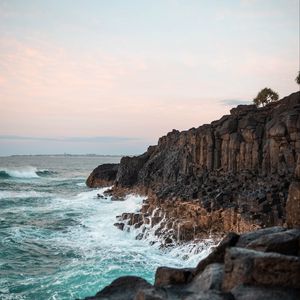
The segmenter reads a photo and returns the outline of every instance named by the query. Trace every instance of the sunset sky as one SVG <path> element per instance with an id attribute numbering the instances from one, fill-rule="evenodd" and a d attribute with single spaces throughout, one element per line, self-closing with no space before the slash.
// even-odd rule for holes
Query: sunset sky
<path id="1" fill-rule="evenodd" d="M 237 104 L 250 103 L 260 89 L 266 86 L 271 87 L 283 97 L 299 89 L 294 80 L 299 69 L 299 0 L 151 0 L 108 0 L 38 0 L 0 0 L 0 155 L 61 153 L 136 154 L 144 152 L 149 144 L 156 144 L 158 137 L 175 128 L 181 130 L 195 127 L 219 118 Z"/>

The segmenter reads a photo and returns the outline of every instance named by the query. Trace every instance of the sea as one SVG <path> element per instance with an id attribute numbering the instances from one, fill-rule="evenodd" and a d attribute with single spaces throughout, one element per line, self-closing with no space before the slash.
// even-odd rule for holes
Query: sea
<path id="1" fill-rule="evenodd" d="M 124 201 L 111 201 L 110 197 L 100 198 L 96 194 L 103 194 L 105 188 L 91 189 L 86 186 L 85 181 L 91 171 L 97 166 L 104 163 L 118 163 L 121 157 L 88 155 L 79 156 L 63 155 L 36 156 L 18 156 L 0 157 L 0 299 L 78 299 L 93 295 L 118 277 L 128 275 L 141 276 L 153 284 L 155 271 L 158 266 L 183 267 L 193 267 L 210 252 L 214 242 L 209 239 L 201 242 L 183 243 L 166 248 L 162 248 L 154 233 L 146 239 L 138 240 L 134 230 L 122 231 L 115 227 L 116 217 L 124 212 L 137 212 L 145 198 L 138 195 L 128 195 Z"/>

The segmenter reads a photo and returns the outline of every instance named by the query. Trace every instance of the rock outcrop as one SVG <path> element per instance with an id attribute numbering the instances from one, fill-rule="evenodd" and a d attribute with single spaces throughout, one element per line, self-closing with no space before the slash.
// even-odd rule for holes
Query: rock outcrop
<path id="1" fill-rule="evenodd" d="M 86 181 L 87 186 L 92 187 L 104 187 L 113 185 L 114 182 L 116 178 L 119 166 L 119 164 L 102 164 L 95 168 L 89 176 Z"/>
<path id="2" fill-rule="evenodd" d="M 113 166 L 115 176 L 113 193 L 121 194 L 123 190 L 133 189 L 148 196 L 139 214 L 123 214 L 118 221 L 118 227 L 123 228 L 128 224 L 143 228 L 140 236 L 147 234 L 148 228 L 156 226 L 157 235 L 165 234 L 168 242 L 194 239 L 216 233 L 222 233 L 230 231 L 243 232 L 268 226 L 283 225 L 287 222 L 290 228 L 300 224 L 300 91 L 261 108 L 251 105 L 240 105 L 230 111 L 230 115 L 223 116 L 220 120 L 182 132 L 175 130 L 160 138 L 156 146 L 150 146 L 143 155 L 132 157 L 123 157 L 118 168 Z M 111 183 L 114 177 L 106 178 L 102 176 L 97 177 L 99 166 L 89 177 L 87 184 L 92 187 L 101 186 L 107 181 Z M 289 216 L 285 215 L 288 210 Z"/>
<path id="3" fill-rule="evenodd" d="M 135 277 L 121 277 L 92 297 L 85 299 L 128 300 L 165 300 L 169 299 L 176 300 L 203 300 L 214 299 L 223 300 L 227 299 L 234 300 L 244 299 L 259 300 L 267 299 L 280 300 L 284 299 L 293 300 L 300 299 L 300 229 L 287 230 L 281 227 L 273 227 L 239 235 L 231 233 L 218 245 L 210 255 L 200 262 L 196 268 L 190 269 L 177 269 L 162 267 L 157 269 L 154 286 L 141 278 Z"/>

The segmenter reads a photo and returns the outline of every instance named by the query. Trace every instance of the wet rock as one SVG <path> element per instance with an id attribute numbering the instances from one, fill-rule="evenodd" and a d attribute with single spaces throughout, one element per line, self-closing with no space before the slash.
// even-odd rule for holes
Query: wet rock
<path id="1" fill-rule="evenodd" d="M 114 223 L 114 227 L 115 225 L 118 229 L 123 230 L 125 225 L 124 223 Z"/>

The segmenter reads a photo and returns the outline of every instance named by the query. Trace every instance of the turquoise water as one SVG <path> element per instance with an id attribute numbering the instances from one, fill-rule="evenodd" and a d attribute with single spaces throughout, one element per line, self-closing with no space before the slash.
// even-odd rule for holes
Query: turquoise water
<path id="1" fill-rule="evenodd" d="M 13 157 L 0 157 L 0 299 L 76 299 L 94 294 L 117 277 L 125 275 L 138 275 L 152 282 L 155 270 L 160 265 L 181 267 L 186 266 L 194 266 L 208 250 L 204 247 L 204 252 L 193 250 L 195 245 L 185 245 L 162 251 L 157 244 L 150 246 L 148 240 L 136 240 L 134 232 L 122 232 L 112 225 L 116 222 L 116 216 L 124 212 L 135 212 L 141 207 L 142 197 L 132 195 L 120 202 L 97 198 L 97 193 L 103 193 L 104 189 L 90 189 L 85 186 L 85 180 L 92 169 L 102 163 L 119 161 L 120 157 L 78 156 L 17 156 Z"/>

